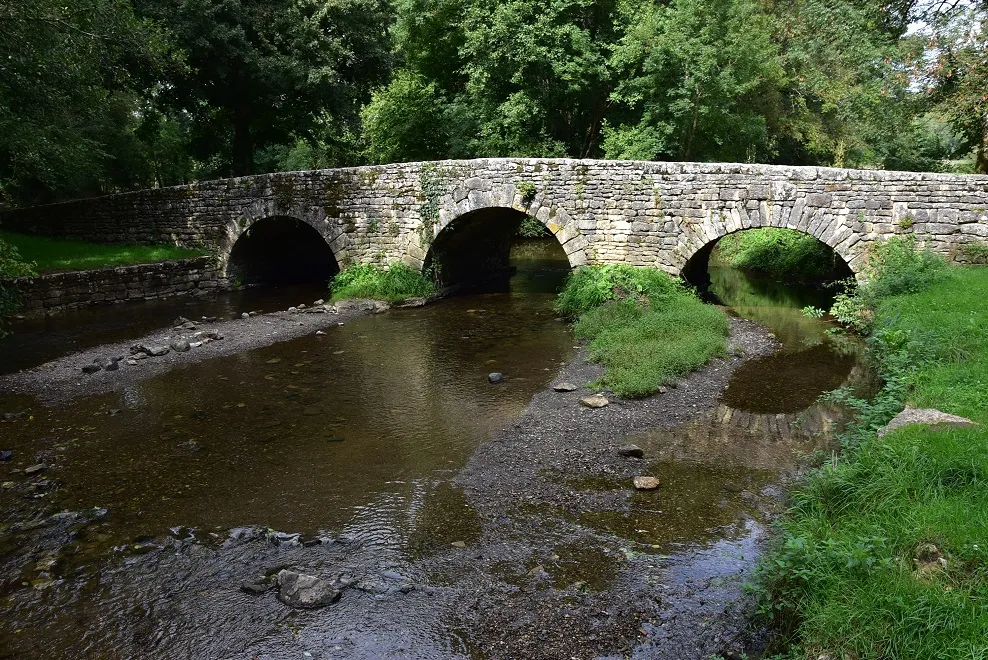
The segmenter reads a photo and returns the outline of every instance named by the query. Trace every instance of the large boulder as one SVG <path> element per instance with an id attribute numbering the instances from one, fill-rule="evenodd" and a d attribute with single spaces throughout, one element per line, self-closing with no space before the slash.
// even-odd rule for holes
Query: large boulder
<path id="1" fill-rule="evenodd" d="M 341 593 L 334 583 L 317 577 L 284 569 L 277 574 L 278 596 L 279 601 L 290 607 L 304 609 L 312 609 L 326 606 L 339 600 Z"/>

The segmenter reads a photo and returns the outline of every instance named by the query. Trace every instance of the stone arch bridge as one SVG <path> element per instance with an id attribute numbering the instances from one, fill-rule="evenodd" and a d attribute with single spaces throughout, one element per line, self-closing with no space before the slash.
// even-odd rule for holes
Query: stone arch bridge
<path id="1" fill-rule="evenodd" d="M 726 234 L 752 227 L 770 226 L 796 229 L 824 241 L 858 274 L 870 245 L 894 235 L 912 235 L 927 246 L 960 262 L 988 241 L 988 176 L 976 176 L 760 165 L 507 158 L 412 163 L 262 175 L 203 182 L 0 212 L 0 226 L 8 229 L 89 240 L 116 242 L 161 242 L 210 248 L 217 255 L 224 273 L 229 273 L 243 239 L 257 235 L 253 255 L 276 249 L 280 226 L 294 225 L 305 230 L 281 248 L 289 258 L 311 249 L 308 240 L 328 246 L 337 264 L 401 262 L 418 269 L 428 266 L 441 246 L 454 271 L 502 258 L 521 219 L 528 214 L 546 226 L 560 243 L 571 265 L 613 263 L 656 266 L 679 275 L 692 258 Z"/>

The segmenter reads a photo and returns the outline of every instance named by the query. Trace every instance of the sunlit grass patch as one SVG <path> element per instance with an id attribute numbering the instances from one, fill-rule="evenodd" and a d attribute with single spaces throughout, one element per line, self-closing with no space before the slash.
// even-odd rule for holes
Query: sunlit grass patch
<path id="1" fill-rule="evenodd" d="M 417 271 L 401 263 L 396 263 L 387 268 L 371 264 L 357 264 L 346 268 L 336 275 L 330 284 L 332 300 L 337 301 L 345 299 L 373 299 L 393 302 L 413 297 L 430 295 L 435 292 L 435 286 L 427 278 Z"/>
<path id="2" fill-rule="evenodd" d="M 112 266 L 121 266 L 183 259 L 203 255 L 206 251 L 189 249 L 168 245 L 150 245 L 107 243 L 93 243 L 21 234 L 7 231 L 0 231 L 0 239 L 16 247 L 24 261 L 33 262 L 38 273 L 95 269 Z"/>
<path id="3" fill-rule="evenodd" d="M 730 325 L 723 311 L 704 304 L 690 291 L 660 270 L 627 266 L 583 267 L 571 275 L 557 302 L 557 310 L 578 317 L 574 327 L 577 337 L 588 340 L 591 359 L 598 361 L 606 368 L 601 384 L 622 396 L 637 397 L 649 395 L 705 364 L 711 357 L 724 353 Z"/>

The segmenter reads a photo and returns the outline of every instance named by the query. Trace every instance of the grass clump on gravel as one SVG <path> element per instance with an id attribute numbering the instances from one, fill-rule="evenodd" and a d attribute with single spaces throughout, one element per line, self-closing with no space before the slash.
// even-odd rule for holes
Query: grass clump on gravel
<path id="1" fill-rule="evenodd" d="M 723 311 L 701 302 L 695 294 L 681 283 L 658 269 L 618 265 L 584 267 L 571 274 L 556 303 L 557 310 L 576 319 L 574 330 L 577 337 L 588 340 L 591 359 L 604 364 L 605 372 L 600 384 L 621 396 L 640 397 L 655 393 L 661 386 L 670 384 L 706 363 L 711 357 L 725 353 L 729 322 Z"/>
<path id="2" fill-rule="evenodd" d="M 21 234 L 7 231 L 0 231 L 0 239 L 18 250 L 22 259 L 33 264 L 38 273 L 95 269 L 112 266 L 122 266 L 190 258 L 203 255 L 206 251 L 189 249 L 168 245 L 150 245 L 107 243 L 95 243 Z"/>
<path id="3" fill-rule="evenodd" d="M 869 351 L 887 383 L 879 395 L 865 402 L 845 393 L 836 395 L 859 412 L 858 422 L 844 435 L 845 453 L 811 474 L 792 494 L 790 511 L 782 525 L 776 547 L 762 561 L 757 589 L 763 612 L 777 621 L 785 634 L 784 657 L 923 658 L 988 658 L 988 322 L 988 269 L 943 266 L 920 254 L 908 255 L 896 244 L 877 256 L 868 302 L 874 306 Z M 974 428 L 906 426 L 878 438 L 875 431 L 907 403 L 971 418 L 982 425 Z"/>
<path id="4" fill-rule="evenodd" d="M 396 263 L 387 268 L 371 264 L 358 264 L 347 267 L 337 274 L 330 283 L 330 287 L 333 301 L 348 299 L 373 299 L 394 302 L 413 297 L 430 295 L 435 292 L 435 285 L 419 272 L 401 263 Z"/>

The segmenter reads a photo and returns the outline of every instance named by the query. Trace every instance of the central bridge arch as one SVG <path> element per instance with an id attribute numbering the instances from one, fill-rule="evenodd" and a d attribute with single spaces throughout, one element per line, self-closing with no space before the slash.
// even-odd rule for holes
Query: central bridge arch
<path id="1" fill-rule="evenodd" d="M 423 263 L 423 272 L 442 286 L 481 282 L 500 279 L 510 272 L 510 255 L 512 247 L 518 240 L 518 231 L 525 219 L 533 217 L 515 207 L 491 206 L 468 211 L 446 222 L 431 241 Z M 560 252 L 564 255 L 571 268 L 581 264 L 580 255 L 575 257 L 565 254 L 563 243 L 559 242 L 559 233 L 552 233 L 552 228 L 545 223 L 539 223 L 547 229 L 547 239 L 556 241 Z"/>

